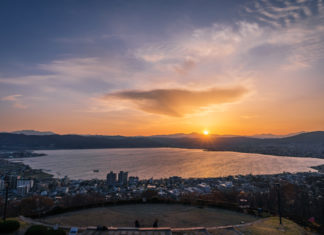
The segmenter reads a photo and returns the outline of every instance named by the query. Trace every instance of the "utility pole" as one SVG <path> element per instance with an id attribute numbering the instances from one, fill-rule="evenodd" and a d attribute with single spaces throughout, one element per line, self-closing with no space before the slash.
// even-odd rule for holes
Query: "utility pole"
<path id="1" fill-rule="evenodd" d="M 9 181 L 8 176 L 5 176 L 5 180 L 4 178 L 5 184 L 5 191 L 6 189 L 5 196 L 5 203 L 4 208 L 3 221 L 7 220 L 6 219 L 7 206 L 8 202 L 8 197 L 9 185 Z"/>
<path id="2" fill-rule="evenodd" d="M 282 225 L 282 220 L 281 205 L 281 190 L 280 190 L 281 188 L 279 183 L 274 184 L 276 185 L 277 191 L 278 206 L 278 210 L 279 218 L 280 225 Z"/>

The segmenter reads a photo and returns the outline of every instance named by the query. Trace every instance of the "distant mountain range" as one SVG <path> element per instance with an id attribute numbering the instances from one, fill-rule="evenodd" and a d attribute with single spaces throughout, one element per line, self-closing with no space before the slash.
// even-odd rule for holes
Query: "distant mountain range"
<path id="1" fill-rule="evenodd" d="M 42 135 L 40 136 L 47 135 L 55 135 L 56 133 L 49 131 L 43 131 L 27 130 L 21 130 L 17 131 L 14 131 L 10 133 L 17 134 L 32 135 Z"/>
<path id="2" fill-rule="evenodd" d="M 112 136 L 93 136 L 71 135 L 60 135 L 56 134 L 42 135 L 32 135 L 9 133 L 0 133 L 0 150 L 14 150 L 27 149 L 31 150 L 60 149 L 80 149 L 103 148 L 107 148 L 162 147 L 191 148 L 202 149 L 213 151 L 233 151 L 251 153 L 256 153 L 288 156 L 311 157 L 324 158 L 324 131 L 318 131 L 299 134 L 293 136 L 276 138 L 261 138 L 237 136 L 217 136 L 215 135 L 205 136 L 193 133 L 188 135 L 184 134 L 179 134 L 162 136 L 136 137 Z"/>
<path id="3" fill-rule="evenodd" d="M 284 135 L 275 135 L 270 133 L 266 134 L 260 134 L 249 136 L 250 137 L 254 138 L 267 139 L 280 138 L 284 138 L 293 136 L 298 135 L 303 133 L 307 133 L 303 131 L 302 132 L 292 133 Z"/>
<path id="4" fill-rule="evenodd" d="M 150 137 L 172 138 L 198 138 L 202 135 L 194 132 L 189 134 L 181 133 L 162 135 L 154 135 Z M 283 138 L 292 136 L 297 135 L 303 133 L 307 133 L 305 132 L 296 132 L 298 133 L 294 133 L 283 135 L 276 135 L 268 133 L 269 134 L 260 134 L 249 136 L 244 136 L 247 137 L 258 138 L 262 139 L 273 138 Z M 55 135 L 56 133 L 50 131 L 46 131 L 26 130 L 20 130 L 18 131 L 8 132 L 11 133 L 15 134 L 34 135 L 39 135 L 43 136 L 44 135 Z M 211 136 L 216 137 L 242 137 L 242 135 L 218 135 L 214 134 Z M 105 135 L 84 135 L 87 136 L 107 136 Z"/>
<path id="5" fill-rule="evenodd" d="M 268 134 L 258 134 L 249 136 L 235 135 L 221 135 L 213 134 L 210 136 L 217 137 L 248 137 L 262 139 L 267 139 L 282 138 L 294 136 L 300 134 L 305 133 L 307 132 L 299 132 L 295 133 L 292 133 L 284 135 L 280 135 Z M 155 135 L 151 137 L 172 138 L 186 138 L 184 137 L 191 138 L 195 138 L 203 136 L 201 135 L 203 134 L 195 133 L 186 134 L 182 133 L 176 133 L 178 134 L 160 135 Z"/>

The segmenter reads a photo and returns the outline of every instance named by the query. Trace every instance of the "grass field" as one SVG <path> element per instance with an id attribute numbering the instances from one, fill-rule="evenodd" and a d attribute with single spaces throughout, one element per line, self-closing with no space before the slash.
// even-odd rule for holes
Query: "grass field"
<path id="1" fill-rule="evenodd" d="M 124 205 L 87 209 L 61 214 L 40 219 L 40 221 L 52 224 L 56 224 L 72 226 L 94 226 L 99 225 L 125 227 L 134 227 L 134 221 L 137 219 L 142 227 L 151 227 L 155 219 L 158 219 L 160 227 L 184 227 L 207 226 L 212 226 L 238 224 L 242 221 L 247 222 L 256 221 L 256 217 L 232 211 L 209 207 L 201 208 L 190 206 L 174 204 L 132 204 L 130 205 Z"/>
<path id="2" fill-rule="evenodd" d="M 244 234 L 249 235 L 271 235 L 276 234 L 295 235 L 299 235 L 312 234 L 312 233 L 307 231 L 302 227 L 291 221 L 283 218 L 282 223 L 283 221 L 282 225 L 279 225 L 278 218 L 279 217 L 271 217 L 261 221 L 260 223 L 256 223 L 250 226 L 244 227 L 239 228 L 238 230 Z"/>

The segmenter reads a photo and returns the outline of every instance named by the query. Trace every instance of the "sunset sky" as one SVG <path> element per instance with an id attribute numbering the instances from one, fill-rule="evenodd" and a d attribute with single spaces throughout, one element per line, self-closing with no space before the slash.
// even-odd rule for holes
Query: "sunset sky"
<path id="1" fill-rule="evenodd" d="M 118 1 L 80 0 L 30 1 L 0 0 L 0 132 L 27 129 L 31 129 L 61 133 L 124 135 L 145 135 L 200 132 L 206 130 L 214 134 L 233 134 L 250 135 L 260 133 L 282 134 L 303 131 L 324 130 L 324 4 L 323 0 L 261 1 L 176 0 Z"/>

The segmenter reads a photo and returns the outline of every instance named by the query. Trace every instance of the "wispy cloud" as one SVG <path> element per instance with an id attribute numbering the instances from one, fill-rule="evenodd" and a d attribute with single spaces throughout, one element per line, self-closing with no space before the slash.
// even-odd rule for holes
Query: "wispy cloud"
<path id="1" fill-rule="evenodd" d="M 149 44 L 146 44 L 141 47 L 136 49 L 134 53 L 136 57 L 149 63 L 159 71 L 163 70 L 178 73 L 183 76 L 187 76 L 189 71 L 194 68 L 201 72 L 203 68 L 206 72 L 206 67 L 212 72 L 219 74 L 233 69 L 243 65 L 248 61 L 254 65 L 253 70 L 264 70 L 266 65 L 271 69 L 276 65 L 276 69 L 291 70 L 296 70 L 310 68 L 315 62 L 324 57 L 324 28 L 322 25 L 324 22 L 324 10 L 322 0 L 311 1 L 286 1 L 278 2 L 263 0 L 261 1 L 253 1 L 250 5 L 243 7 L 246 18 L 233 24 L 225 24 L 215 23 L 207 27 L 197 28 L 192 31 L 188 30 L 164 40 Z M 264 54 L 256 57 L 250 52 L 255 48 L 265 47 L 269 45 L 271 47 L 280 47 L 286 49 L 283 53 L 278 53 L 276 57 L 271 57 L 270 64 L 268 55 Z M 265 65 L 258 68 L 261 63 Z M 250 69 L 245 67 L 242 70 Z M 218 70 L 222 67 L 222 71 Z"/>
<path id="2" fill-rule="evenodd" d="M 274 44 L 282 44 L 291 47 L 290 53 L 285 57 L 287 58 L 286 62 L 282 64 L 281 68 L 285 70 L 295 70 L 309 68 L 314 62 L 324 58 L 324 47 L 323 43 L 324 37 L 324 11 L 323 0 L 318 0 L 310 1 L 306 0 L 286 1 L 277 1 L 264 0 L 260 1 L 254 1 L 249 5 L 244 7 L 244 11 L 251 17 L 254 17 L 257 21 L 265 23 L 267 25 L 272 26 L 268 41 Z"/>
<path id="3" fill-rule="evenodd" d="M 13 105 L 13 107 L 20 109 L 26 109 L 27 107 L 27 105 L 23 103 L 22 98 L 23 96 L 20 94 L 16 94 L 7 96 L 1 98 L 2 101 L 7 101 L 12 103 Z"/>
<path id="4" fill-rule="evenodd" d="M 54 79 L 57 77 L 54 75 L 26 75 L 26 76 L 8 77 L 0 77 L 0 83 L 16 85 L 32 85 L 43 82 L 49 80 Z"/>
<path id="5" fill-rule="evenodd" d="M 111 61 L 104 61 L 101 59 L 94 57 L 87 57 L 83 58 L 71 58 L 60 60 L 55 60 L 48 64 L 42 64 L 38 65 L 38 68 L 44 71 L 53 73 L 54 74 L 66 76 L 69 80 L 74 79 L 91 78 L 101 76 L 105 74 L 110 74 L 116 72 L 118 72 L 116 64 L 113 67 Z"/>
<path id="6" fill-rule="evenodd" d="M 252 1 L 249 5 L 244 7 L 244 9 L 247 13 L 252 14 L 259 20 L 267 23 L 275 27 L 282 26 L 288 27 L 297 22 L 308 17 L 315 16 L 315 15 L 320 16 L 322 12 L 322 0 L 317 0 L 311 1 L 307 0 L 285 1 L 279 1 L 264 0 L 260 1 Z"/>
<path id="7" fill-rule="evenodd" d="M 183 75 L 185 75 L 196 66 L 196 64 L 195 60 L 188 58 L 187 60 L 186 58 L 182 64 L 178 64 L 174 66 L 175 71 L 180 74 Z"/>
<path id="8" fill-rule="evenodd" d="M 197 113 L 210 106 L 238 101 L 247 93 L 247 89 L 240 87 L 235 87 L 231 88 L 213 88 L 205 90 L 198 90 L 170 89 L 160 89 L 145 91 L 133 90 L 121 91 L 107 94 L 104 98 L 108 100 L 115 99 L 127 100 L 136 105 L 136 107 L 146 112 L 177 117 L 181 117 L 187 114 Z"/>
<path id="9" fill-rule="evenodd" d="M 1 100 L 8 101 L 16 101 L 23 95 L 17 94 L 14 95 L 6 96 L 2 98 L 1 99 Z"/>
<path id="10" fill-rule="evenodd" d="M 66 87 L 72 86 L 73 83 L 78 90 L 78 83 L 92 82 L 111 83 L 116 82 L 115 76 L 128 74 L 127 72 L 123 67 L 124 65 L 112 59 L 92 57 L 82 57 L 80 58 L 77 57 L 73 58 L 68 58 L 57 60 L 53 60 L 52 62 L 45 64 L 39 64 L 35 65 L 34 70 L 38 74 L 12 77 L 0 77 L 0 83 L 16 85 L 26 85 L 42 87 L 45 90 Z M 119 76 L 118 82 L 122 82 Z"/>
<path id="11" fill-rule="evenodd" d="M 324 57 L 324 27 L 317 23 L 323 21 L 323 4 L 321 0 L 316 0 L 315 8 L 310 6 L 309 1 L 285 1 L 281 3 L 273 3 L 273 1 L 264 0 L 260 1 L 252 1 L 252 4 L 244 7 L 244 12 L 257 18 L 254 22 L 250 19 L 243 19 L 233 24 L 215 23 L 205 27 L 181 29 L 178 33 L 173 33 L 167 38 L 153 42 L 140 41 L 134 46 L 130 41 L 127 55 L 122 55 L 118 58 L 100 57 L 78 57 L 55 60 L 46 64 L 38 64 L 34 70 L 38 70 L 38 74 L 18 77 L 0 77 L 0 83 L 7 83 L 17 85 L 40 84 L 46 80 L 51 87 L 66 85 L 72 87 L 72 83 L 96 80 L 105 83 L 114 84 L 114 89 L 127 88 L 143 88 L 145 83 L 147 89 L 156 88 L 167 88 L 171 87 L 186 88 L 192 86 L 203 89 L 214 86 L 215 81 L 233 85 L 239 80 L 250 80 L 252 72 L 272 70 L 274 66 L 278 70 L 289 71 L 310 68 L 313 63 Z M 268 49 L 269 54 L 255 53 L 259 48 Z M 263 19 L 271 23 L 265 25 L 260 23 Z M 274 53 L 271 48 L 284 48 Z M 290 20 L 289 27 L 284 22 Z M 273 24 L 277 27 L 269 27 Z M 88 37 L 83 40 L 89 41 Z"/>

